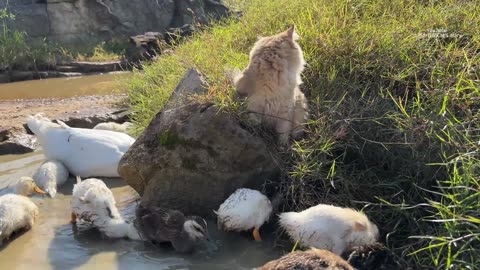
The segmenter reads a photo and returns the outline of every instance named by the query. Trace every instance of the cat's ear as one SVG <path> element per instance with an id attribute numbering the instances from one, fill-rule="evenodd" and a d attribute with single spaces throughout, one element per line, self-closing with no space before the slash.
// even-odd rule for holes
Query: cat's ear
<path id="1" fill-rule="evenodd" d="M 288 29 L 287 31 L 287 35 L 290 40 L 294 40 L 295 41 L 299 39 L 299 37 L 295 30 L 295 25 L 292 24 Z"/>

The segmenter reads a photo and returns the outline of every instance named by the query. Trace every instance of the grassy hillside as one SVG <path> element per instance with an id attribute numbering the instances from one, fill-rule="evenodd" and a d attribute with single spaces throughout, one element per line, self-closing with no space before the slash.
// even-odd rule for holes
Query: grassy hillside
<path id="1" fill-rule="evenodd" d="M 208 77 L 210 82 L 209 97 L 226 108 L 238 108 L 233 98 L 234 90 L 224 71 L 237 67 L 242 69 L 248 64 L 248 52 L 258 35 L 269 35 L 285 30 L 289 24 L 296 24 L 308 65 L 304 75 L 304 91 L 309 99 L 311 113 L 307 138 L 291 145 L 289 163 L 285 167 L 281 188 L 287 193 L 286 208 L 298 210 L 323 202 L 332 203 L 363 209 L 380 227 L 383 242 L 400 258 L 415 268 L 433 267 L 437 269 L 475 269 L 480 253 L 480 174 L 479 147 L 480 135 L 480 6 L 475 1 L 351 0 L 246 0 L 231 2 L 246 12 L 240 22 L 228 21 L 217 25 L 179 46 L 173 53 L 146 67 L 144 73 L 138 73 L 128 82 L 130 101 L 136 112 L 135 120 L 140 132 L 160 109 L 188 67 L 195 66 Z"/>

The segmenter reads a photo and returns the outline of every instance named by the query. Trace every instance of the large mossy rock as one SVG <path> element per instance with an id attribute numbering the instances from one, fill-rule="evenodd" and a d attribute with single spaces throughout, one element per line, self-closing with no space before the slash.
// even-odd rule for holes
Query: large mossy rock
<path id="1" fill-rule="evenodd" d="M 119 173 L 142 197 L 142 203 L 149 205 L 161 206 L 180 210 L 188 214 L 195 214 L 207 216 L 211 215 L 227 197 L 237 189 L 242 187 L 259 188 L 268 179 L 273 179 L 278 171 L 275 160 L 275 155 L 263 141 L 260 137 L 251 133 L 242 127 L 235 116 L 221 110 L 211 104 L 199 103 L 195 102 L 158 113 L 154 119 L 121 160 L 119 166 Z"/>

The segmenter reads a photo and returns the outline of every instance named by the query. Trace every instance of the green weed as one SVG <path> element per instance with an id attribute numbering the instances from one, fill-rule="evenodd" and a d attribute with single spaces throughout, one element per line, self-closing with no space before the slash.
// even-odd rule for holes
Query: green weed
<path id="1" fill-rule="evenodd" d="M 136 133 L 140 132 L 163 106 L 188 67 L 194 66 L 206 75 L 210 84 L 208 97 L 220 105 L 235 112 L 241 108 L 234 98 L 234 90 L 227 73 L 236 67 L 242 69 L 248 64 L 248 52 L 259 35 L 270 35 L 285 30 L 290 23 L 296 25 L 308 65 L 303 75 L 304 84 L 302 88 L 310 102 L 310 117 L 306 138 L 292 144 L 280 186 L 286 197 L 284 210 L 301 210 L 319 203 L 329 203 L 363 209 L 381 229 L 382 239 L 401 261 L 417 269 L 476 269 L 480 250 L 479 146 L 480 136 L 480 71 L 480 6 L 474 1 L 435 1 L 401 0 L 390 1 L 342 0 L 246 0 L 233 3 L 245 12 L 240 21 L 225 21 L 217 24 L 182 44 L 171 54 L 145 67 L 145 72 L 137 72 L 128 83 L 130 102 L 135 112 Z"/>

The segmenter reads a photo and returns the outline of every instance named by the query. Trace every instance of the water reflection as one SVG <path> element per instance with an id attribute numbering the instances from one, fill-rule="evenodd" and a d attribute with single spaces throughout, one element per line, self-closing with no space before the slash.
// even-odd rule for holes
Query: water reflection
<path id="1" fill-rule="evenodd" d="M 0 84 L 0 100 L 22 99 L 41 98 L 62 98 L 87 95 L 105 95 L 118 93 L 120 89 L 119 78 L 130 76 L 130 73 L 124 73 L 116 74 L 112 74 L 92 75 L 79 77 L 63 78 L 56 78 L 41 80 L 35 80 L 2 84 Z"/>

